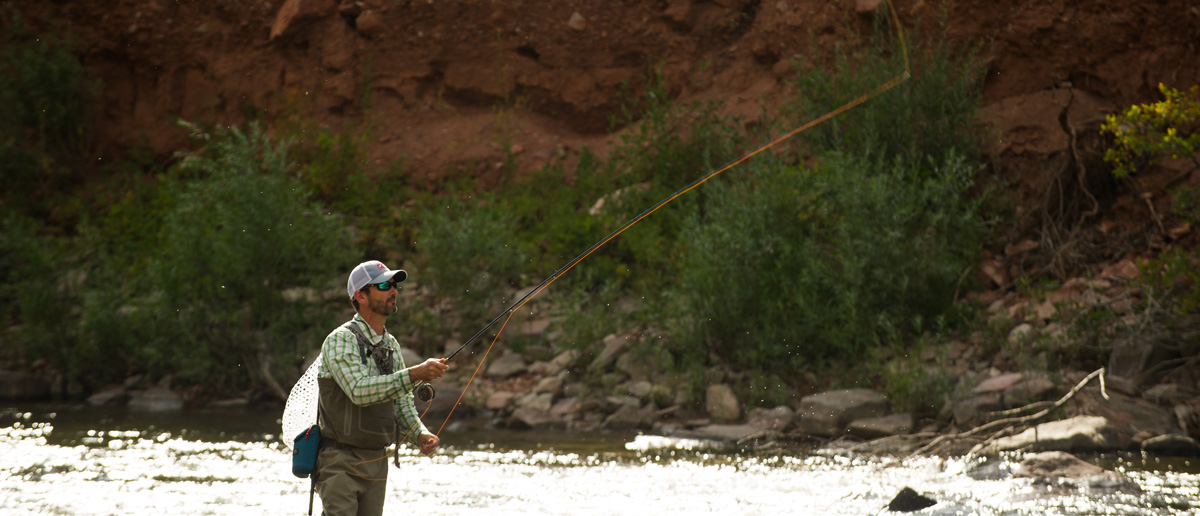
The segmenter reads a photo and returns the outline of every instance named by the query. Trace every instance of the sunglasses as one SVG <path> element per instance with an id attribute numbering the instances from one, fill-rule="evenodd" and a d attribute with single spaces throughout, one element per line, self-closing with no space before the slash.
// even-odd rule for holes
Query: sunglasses
<path id="1" fill-rule="evenodd" d="M 363 288 L 367 291 L 372 285 L 379 291 L 389 291 L 394 287 L 398 287 L 398 285 L 394 283 L 389 281 L 390 282 L 385 282 L 374 284 L 369 285 Z"/>

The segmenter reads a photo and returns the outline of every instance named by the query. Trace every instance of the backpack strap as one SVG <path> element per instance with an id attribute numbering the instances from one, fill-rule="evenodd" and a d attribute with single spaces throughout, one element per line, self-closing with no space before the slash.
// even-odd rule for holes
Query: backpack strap
<path id="1" fill-rule="evenodd" d="M 355 336 L 359 344 L 360 358 L 363 364 L 367 364 L 368 357 L 373 359 L 377 368 L 381 374 L 390 374 L 394 372 L 393 350 L 387 348 L 380 344 L 371 343 L 358 326 L 355 321 L 351 320 L 344 324 L 343 326 L 351 331 Z"/>

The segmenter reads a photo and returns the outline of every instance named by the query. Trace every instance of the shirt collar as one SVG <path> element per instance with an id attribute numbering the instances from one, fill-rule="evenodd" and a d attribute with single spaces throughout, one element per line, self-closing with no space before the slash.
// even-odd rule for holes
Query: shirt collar
<path id="1" fill-rule="evenodd" d="M 373 343 L 382 340 L 384 340 L 382 335 L 375 333 L 374 331 L 366 321 L 362 318 L 360 314 L 356 313 L 355 314 L 353 319 L 361 328 L 365 328 L 366 334 L 374 337 L 371 339 Z M 384 330 L 386 334 L 386 326 Z"/>

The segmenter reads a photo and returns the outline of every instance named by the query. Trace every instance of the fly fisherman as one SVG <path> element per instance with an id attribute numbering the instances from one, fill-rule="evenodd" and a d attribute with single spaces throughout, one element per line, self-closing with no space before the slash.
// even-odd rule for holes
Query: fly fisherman
<path id="1" fill-rule="evenodd" d="M 320 496 L 325 516 L 381 516 L 385 498 L 388 469 L 386 448 L 404 436 L 424 454 L 432 454 L 439 445 L 439 438 L 428 430 L 420 420 L 415 406 L 413 392 L 419 382 L 430 382 L 442 376 L 449 367 L 444 359 L 431 359 L 406 369 L 397 340 L 384 328 L 385 318 L 397 312 L 397 286 L 408 277 L 404 270 L 390 270 L 380 261 L 367 261 L 356 266 L 349 275 L 347 290 L 356 314 L 351 320 L 331 332 L 322 345 L 322 362 L 317 374 L 319 391 L 319 421 L 322 439 L 317 466 L 316 490 Z"/>

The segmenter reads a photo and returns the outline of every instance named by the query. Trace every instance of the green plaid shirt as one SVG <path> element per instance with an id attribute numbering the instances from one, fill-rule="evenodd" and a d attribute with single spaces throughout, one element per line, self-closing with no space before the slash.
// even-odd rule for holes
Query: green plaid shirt
<path id="1" fill-rule="evenodd" d="M 394 400 L 402 437 L 407 432 L 409 442 L 415 446 L 420 433 L 428 431 L 427 427 L 422 423 L 416 408 L 413 392 L 415 386 L 404 363 L 397 340 L 388 331 L 382 336 L 375 333 L 360 315 L 355 314 L 353 321 L 372 344 L 380 344 L 393 351 L 394 374 L 382 375 L 373 360 L 368 359 L 365 364 L 361 359 L 357 338 L 349 329 L 340 326 L 329 334 L 322 345 L 322 361 L 318 373 L 318 378 L 333 378 L 354 404 L 362 406 Z"/>

